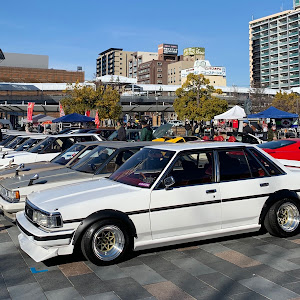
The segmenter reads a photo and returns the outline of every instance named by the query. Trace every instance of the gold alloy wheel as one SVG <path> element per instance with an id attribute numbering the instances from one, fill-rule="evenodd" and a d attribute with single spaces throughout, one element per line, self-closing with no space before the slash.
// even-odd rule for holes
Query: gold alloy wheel
<path id="1" fill-rule="evenodd" d="M 93 237 L 92 244 L 93 251 L 97 257 L 101 260 L 106 261 L 110 261 L 118 257 L 122 252 L 124 248 L 125 244 L 125 240 L 123 232 L 117 226 L 111 225 L 107 225 L 102 227 L 95 233 Z"/>
<path id="2" fill-rule="evenodd" d="M 299 225 L 300 218 L 299 213 L 297 206 L 292 203 L 288 202 L 282 204 L 279 208 L 277 212 L 277 221 L 280 227 L 286 232 L 293 232 Z"/>

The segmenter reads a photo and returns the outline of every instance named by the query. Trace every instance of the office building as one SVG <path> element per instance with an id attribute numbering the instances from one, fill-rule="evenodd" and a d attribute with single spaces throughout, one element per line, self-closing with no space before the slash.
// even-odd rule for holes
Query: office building
<path id="1" fill-rule="evenodd" d="M 153 60 L 157 60 L 158 58 L 158 53 L 152 52 L 147 52 L 137 51 L 132 54 L 132 58 L 130 60 L 129 58 L 128 71 L 128 77 L 131 78 L 137 78 L 137 71 L 140 64 L 146 62 Z"/>
<path id="2" fill-rule="evenodd" d="M 98 59 L 97 57 L 97 61 L 96 76 L 99 77 L 107 75 L 119 75 L 127 77 L 129 76 L 129 61 L 132 57 L 133 52 L 129 51 L 123 51 L 123 49 L 119 48 L 110 48 L 100 53 Z"/>
<path id="3" fill-rule="evenodd" d="M 290 89 L 299 86 L 299 32 L 300 8 L 299 0 L 294 0 L 294 10 L 289 10 L 277 13 L 269 16 L 254 20 L 249 23 L 249 45 L 250 67 L 250 81 L 252 86 L 257 87 L 266 87 L 276 89 Z"/>

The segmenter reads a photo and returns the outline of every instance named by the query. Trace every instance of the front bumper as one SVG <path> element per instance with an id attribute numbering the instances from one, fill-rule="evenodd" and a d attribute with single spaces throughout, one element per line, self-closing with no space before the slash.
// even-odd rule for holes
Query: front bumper
<path id="1" fill-rule="evenodd" d="M 38 262 L 60 255 L 65 255 L 72 254 L 74 249 L 74 245 L 72 245 L 72 239 L 74 234 L 74 230 L 69 230 L 54 232 L 46 232 L 37 227 L 33 224 L 25 217 L 24 212 L 18 212 L 16 218 L 16 222 L 18 227 L 21 232 L 18 237 L 21 249 L 37 262 Z"/>
<path id="2" fill-rule="evenodd" d="M 25 202 L 24 201 L 11 203 L 5 200 L 0 196 L 0 210 L 2 210 L 5 216 L 14 221 L 16 218 L 16 213 L 22 210 L 24 210 L 25 206 Z"/>

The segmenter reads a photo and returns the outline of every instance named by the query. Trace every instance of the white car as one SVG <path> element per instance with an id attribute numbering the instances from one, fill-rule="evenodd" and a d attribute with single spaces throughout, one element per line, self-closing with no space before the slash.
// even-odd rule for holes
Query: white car
<path id="1" fill-rule="evenodd" d="M 256 146 L 238 143 L 207 143 L 166 144 L 144 148 L 134 155 L 107 179 L 96 180 L 79 184 L 75 184 L 28 195 L 25 211 L 17 213 L 17 225 L 21 232 L 19 236 L 20 247 L 37 262 L 56 256 L 73 253 L 75 247 L 80 247 L 88 260 L 99 265 L 112 264 L 125 258 L 130 251 L 164 246 L 248 232 L 258 231 L 263 225 L 271 235 L 282 237 L 290 237 L 300 232 L 300 172 L 289 170 Z"/>
<path id="2" fill-rule="evenodd" d="M 177 127 L 179 126 L 183 126 L 186 124 L 182 121 L 178 120 L 172 120 L 168 121 L 168 124 L 170 124 Z"/>
<path id="3" fill-rule="evenodd" d="M 84 134 L 73 134 L 71 135 L 67 134 L 47 136 L 47 138 L 42 141 L 29 149 L 28 151 L 16 151 L 8 152 L 7 155 L 0 155 L 0 170 L 4 169 L 8 166 L 12 164 L 18 165 L 24 163 L 30 163 L 44 161 L 49 161 L 58 155 L 63 151 L 67 149 L 75 143 L 77 142 L 94 141 L 102 141 L 102 138 L 97 134 L 82 133 Z"/>

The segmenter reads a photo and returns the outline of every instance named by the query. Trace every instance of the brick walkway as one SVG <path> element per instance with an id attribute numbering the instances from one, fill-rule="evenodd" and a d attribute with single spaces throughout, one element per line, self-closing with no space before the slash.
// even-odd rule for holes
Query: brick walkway
<path id="1" fill-rule="evenodd" d="M 99 267 L 92 264 L 80 257 L 70 256 L 56 258 L 43 263 L 37 263 L 20 250 L 17 239 L 18 229 L 0 215 L 0 299 L 40 300 L 45 299 L 57 300 L 78 299 L 128 300 L 143 299 L 151 300 L 220 299 L 248 300 L 271 299 L 300 299 L 300 235 L 290 239 L 281 239 L 272 237 L 268 234 L 262 235 L 247 235 L 209 241 L 139 253 L 133 258 L 117 265 L 106 267 Z"/>

